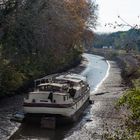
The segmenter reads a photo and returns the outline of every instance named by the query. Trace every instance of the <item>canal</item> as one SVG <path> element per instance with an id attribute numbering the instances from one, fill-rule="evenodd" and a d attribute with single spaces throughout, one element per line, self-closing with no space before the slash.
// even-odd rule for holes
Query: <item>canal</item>
<path id="1" fill-rule="evenodd" d="M 61 139 L 70 140 L 86 140 L 90 139 L 91 135 L 91 134 L 89 130 L 90 127 L 90 130 L 95 129 L 97 129 L 96 122 L 98 121 L 100 121 L 95 119 L 92 112 L 98 108 L 99 106 L 98 104 L 94 105 L 95 104 L 91 105 L 83 112 L 83 116 L 81 118 L 78 122 L 74 124 L 70 124 L 65 126 L 61 126 L 55 130 L 53 130 L 41 129 L 40 126 L 35 125 L 23 124 L 21 125 L 19 129 L 10 139 L 11 140 L 63 140 Z M 88 61 L 88 63 L 86 69 L 80 74 L 86 76 L 91 90 L 91 95 L 93 95 L 95 90 L 97 90 L 103 81 L 107 76 L 109 71 L 109 64 L 103 57 L 95 55 L 89 54 L 83 54 L 83 55 Z"/>

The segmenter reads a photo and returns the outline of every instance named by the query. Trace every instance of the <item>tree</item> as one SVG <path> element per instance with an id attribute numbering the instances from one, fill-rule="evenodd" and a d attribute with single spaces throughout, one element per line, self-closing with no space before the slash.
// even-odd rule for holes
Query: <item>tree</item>
<path id="1" fill-rule="evenodd" d="M 1 59 L 7 62 L 4 68 L 9 66 L 15 73 L 23 75 L 21 81 L 35 78 L 39 76 L 48 74 L 56 72 L 67 68 L 76 63 L 80 60 L 83 47 L 83 36 L 87 30 L 91 27 L 95 27 L 97 18 L 96 11 L 96 7 L 95 3 L 88 0 L 60 0 L 62 1 L 54 0 L 25 0 L 27 1 L 19 0 L 3 0 L 3 2 L 0 11 L 0 16 L 1 22 L 0 26 L 1 36 L 0 40 L 1 48 Z M 13 79 L 13 77 L 10 78 Z M 17 87 L 14 88 L 17 89 Z"/>

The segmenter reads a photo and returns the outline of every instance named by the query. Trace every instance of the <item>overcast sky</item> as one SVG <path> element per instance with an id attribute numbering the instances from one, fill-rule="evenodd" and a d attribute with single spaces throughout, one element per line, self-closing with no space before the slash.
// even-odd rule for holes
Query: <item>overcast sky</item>
<path id="1" fill-rule="evenodd" d="M 118 19 L 118 15 L 119 15 L 129 23 L 133 25 L 134 24 L 140 24 L 140 18 L 137 17 L 140 16 L 140 0 L 96 0 L 96 2 L 99 6 L 99 17 L 98 21 L 100 25 L 97 28 L 96 32 L 114 32 L 120 30 L 125 30 L 129 28 L 119 28 L 115 29 L 108 27 L 104 27 L 105 23 L 114 23 L 116 21 L 120 23 L 122 23 L 120 19 Z"/>

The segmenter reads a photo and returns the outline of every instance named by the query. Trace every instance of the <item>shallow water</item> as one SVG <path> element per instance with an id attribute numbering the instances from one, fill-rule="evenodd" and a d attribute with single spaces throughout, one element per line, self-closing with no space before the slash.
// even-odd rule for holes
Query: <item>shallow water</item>
<path id="1" fill-rule="evenodd" d="M 41 129 L 40 126 L 35 125 L 31 125 L 25 124 L 21 125 L 20 129 L 9 139 L 11 140 L 63 140 L 61 139 L 70 140 L 87 140 L 91 139 L 93 134 L 91 133 L 94 129 L 98 129 L 98 126 L 95 124 L 99 124 L 99 118 L 97 118 L 94 116 L 94 112 L 100 107 L 100 104 L 96 103 L 94 105 L 90 105 L 83 113 L 82 117 L 77 123 L 70 125 L 60 127 L 55 130 L 51 130 Z M 105 61 L 103 57 L 98 56 L 90 54 L 84 54 L 84 56 L 89 62 L 86 69 L 81 73 L 83 75 L 87 77 L 91 90 L 91 94 L 94 94 L 94 90 L 96 90 L 98 86 L 102 81 L 106 75 L 108 70 L 108 65 L 106 61 Z M 93 135 L 95 135 L 94 138 L 96 137 L 96 134 Z M 101 131 L 103 130 L 99 130 L 97 131 Z M 92 119 L 92 121 L 89 120 Z"/>
<path id="2" fill-rule="evenodd" d="M 89 84 L 90 85 L 91 93 L 95 90 L 97 90 L 98 85 L 100 85 L 100 84 L 106 75 L 108 70 L 108 64 L 106 60 L 105 61 L 104 57 L 99 56 L 90 54 L 83 54 L 83 55 L 89 62 L 86 69 L 81 73 L 84 76 L 86 76 Z"/>

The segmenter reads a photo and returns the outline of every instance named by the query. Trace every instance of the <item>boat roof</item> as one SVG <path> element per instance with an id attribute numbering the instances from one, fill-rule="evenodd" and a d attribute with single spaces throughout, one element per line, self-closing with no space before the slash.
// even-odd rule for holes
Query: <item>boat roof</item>
<path id="1" fill-rule="evenodd" d="M 66 84 L 54 83 L 44 83 L 37 85 L 40 87 L 41 86 L 45 86 L 50 85 L 51 86 L 62 87 L 68 85 Z"/>
<path id="2" fill-rule="evenodd" d="M 56 77 L 57 80 L 63 80 L 72 82 L 77 83 L 81 82 L 83 80 L 71 78 L 65 77 L 62 76 L 64 75 Z"/>
<path id="3" fill-rule="evenodd" d="M 78 79 L 81 80 L 86 81 L 86 77 L 83 76 L 78 74 L 72 73 L 65 75 L 66 78 Z"/>
<path id="4" fill-rule="evenodd" d="M 49 75 L 39 79 L 36 79 L 35 82 L 44 80 L 51 79 L 61 76 L 74 79 L 78 79 L 81 80 L 86 81 L 86 77 L 83 76 L 79 74 L 69 72 L 67 73 L 60 73 Z"/>

